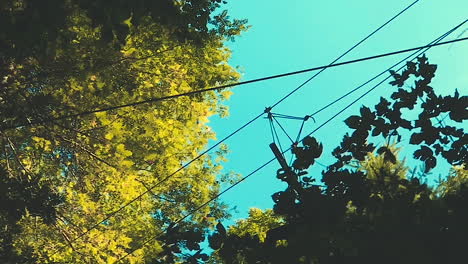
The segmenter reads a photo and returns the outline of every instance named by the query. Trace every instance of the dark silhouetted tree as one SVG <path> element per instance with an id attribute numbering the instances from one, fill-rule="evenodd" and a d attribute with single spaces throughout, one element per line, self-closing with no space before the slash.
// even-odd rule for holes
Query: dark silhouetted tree
<path id="1" fill-rule="evenodd" d="M 374 109 L 362 106 L 360 114 L 349 117 L 345 122 L 354 132 L 345 135 L 340 145 L 332 153 L 338 160 L 321 173 L 324 186 L 314 185 L 314 180 L 305 172 L 321 154 L 323 146 L 314 138 L 308 137 L 302 142 L 302 146 L 294 147 L 292 151 L 296 158 L 290 171 L 279 170 L 277 177 L 289 185 L 285 190 L 273 194 L 274 212 L 285 220 L 284 225 L 268 230 L 265 241 L 261 241 L 253 234 L 236 232 L 237 228 L 223 236 L 220 232 L 215 232 L 212 237 L 223 238 L 210 241 L 216 257 L 222 259 L 223 263 L 438 263 L 458 263 L 466 261 L 465 248 L 468 231 L 468 187 L 466 178 L 468 137 L 460 127 L 445 125 L 435 119 L 447 113 L 452 123 L 460 123 L 468 118 L 468 96 L 462 96 L 456 91 L 453 96 L 437 96 L 430 84 L 436 69 L 424 56 L 419 58 L 417 63 L 409 62 L 402 73 L 391 72 L 394 78 L 391 84 L 399 88 L 388 100 L 382 97 Z M 395 146 L 387 144 L 377 149 L 370 141 L 370 137 L 382 136 L 388 141 L 400 142 L 403 133 L 410 134 L 408 143 L 420 146 L 414 153 L 414 158 L 423 161 L 425 172 L 430 172 L 443 157 L 454 168 L 451 174 L 435 191 L 409 173 L 403 162 L 399 161 Z M 407 120 L 401 112 L 419 111 L 417 120 Z M 411 78 L 415 85 L 407 89 L 401 87 Z"/>

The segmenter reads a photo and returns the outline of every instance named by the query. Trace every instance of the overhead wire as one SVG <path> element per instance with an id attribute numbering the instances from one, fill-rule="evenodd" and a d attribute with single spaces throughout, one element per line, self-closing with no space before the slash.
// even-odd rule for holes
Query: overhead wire
<path id="1" fill-rule="evenodd" d="M 283 132 L 288 138 L 291 142 L 292 143 L 294 143 L 294 140 L 292 139 L 284 128 L 278 120 L 274 117 L 273 118 L 273 119 L 278 125 Z"/>
<path id="2" fill-rule="evenodd" d="M 10 129 L 47 123 L 52 121 L 56 121 L 71 118 L 88 115 L 95 113 L 108 111 L 143 104 L 165 100 L 171 99 L 183 96 L 187 96 L 203 92 L 212 91 L 235 86 L 256 82 L 302 73 L 315 70 L 322 69 L 321 73 L 325 68 L 337 66 L 339 65 L 331 65 L 335 62 L 344 56 L 352 50 L 370 37 L 382 28 L 388 24 L 415 4 L 420 0 L 416 0 L 373 32 L 367 36 L 342 55 L 329 65 L 288 73 L 270 76 L 252 80 L 241 82 L 223 85 L 215 87 L 193 91 L 186 93 L 155 98 L 151 98 L 146 100 L 139 101 L 121 105 L 107 107 L 99 109 L 84 111 L 79 113 L 62 116 L 54 118 L 37 120 L 31 121 L 30 119 L 26 123 L 9 126 L 0 127 L 0 131 L 4 131 Z M 298 90 L 297 87 L 294 92 Z M 285 99 L 286 95 L 281 101 Z M 313 79 L 313 77 L 309 79 Z"/>
<path id="3" fill-rule="evenodd" d="M 295 116 L 281 114 L 275 113 L 273 113 L 271 114 L 275 117 L 277 117 L 285 119 L 301 120 L 304 118 Z"/>
<path id="4" fill-rule="evenodd" d="M 298 142 L 300 138 L 300 136 L 304 127 L 306 120 L 307 122 L 308 116 L 304 117 L 304 118 L 302 122 L 297 136 L 295 142 Z"/>
<path id="5" fill-rule="evenodd" d="M 381 72 L 365 82 L 353 89 L 344 94 L 328 104 L 310 114 L 310 116 L 314 116 L 319 113 L 350 95 L 357 91 L 378 78 L 388 72 L 388 70 L 386 70 Z M 468 19 L 457 25 L 448 32 L 445 33 L 435 40 L 428 44 L 425 48 L 435 47 L 430 45 L 432 45 L 436 44 L 439 39 L 443 39 L 443 37 L 453 32 L 463 26 L 468 20 Z M 396 67 L 396 66 L 410 58 L 416 54 L 420 52 L 417 50 L 396 63 L 393 65 L 389 67 L 391 68 Z"/>
<path id="6" fill-rule="evenodd" d="M 309 115 L 306 115 L 303 119 L 300 129 L 295 142 L 298 142 L 304 126 L 305 122 L 307 118 L 312 117 L 328 108 L 338 102 L 357 91 L 363 87 L 370 83 L 379 77 L 388 72 L 388 70 L 384 70 L 370 79 L 353 89 L 349 91 L 343 95 Z M 433 44 L 442 39 L 449 34 L 450 34 L 464 25 L 468 20 L 468 19 L 459 24 L 430 43 L 429 45 Z M 393 68 L 406 61 L 412 57 L 416 54 L 420 52 L 420 50 L 414 52 L 391 66 L 388 68 Z M 289 118 L 293 119 L 294 117 L 292 116 L 276 114 L 281 116 L 283 118 Z M 291 156 L 290 165 L 292 161 L 292 157 Z M 283 131 L 287 134 L 284 130 Z"/>
<path id="7" fill-rule="evenodd" d="M 468 40 L 468 37 L 462 38 L 435 44 L 416 47 L 390 52 L 361 58 L 338 63 L 320 66 L 303 70 L 254 79 L 246 81 L 232 83 L 209 88 L 197 90 L 189 92 L 159 97 L 155 97 L 143 100 L 120 105 L 106 107 L 98 109 L 80 112 L 75 114 L 71 114 L 52 118 L 36 120 L 29 120 L 22 123 L 21 124 L 7 125 L 0 126 L 0 131 L 4 131 L 23 127 L 27 127 L 50 123 L 51 122 L 74 118 L 104 112 L 151 103 L 159 102 L 202 93 L 210 91 L 215 91 L 227 88 L 258 82 L 306 73 L 319 70 L 322 72 L 326 69 L 351 64 L 371 60 L 405 53 L 418 50 L 424 48 L 440 46 Z M 291 93 L 287 94 L 287 96 L 280 99 L 281 102 L 298 90 L 297 88 Z M 299 89 L 303 87 L 306 83 L 301 85 Z M 276 103 L 273 107 L 277 105 Z"/>
<path id="8" fill-rule="evenodd" d="M 62 120 L 85 116 L 97 113 L 110 111 L 128 107 L 138 106 L 139 105 L 158 102 L 202 93 L 210 91 L 215 91 L 230 87 L 241 86 L 247 84 L 295 75 L 319 70 L 320 73 L 326 69 L 355 63 L 391 56 L 418 50 L 422 48 L 435 47 L 468 40 L 468 37 L 458 39 L 435 44 L 416 47 L 395 51 L 347 61 L 339 63 L 330 64 L 293 72 L 270 76 L 246 81 L 232 83 L 214 87 L 178 94 L 159 97 L 155 97 L 140 101 L 119 105 L 106 107 L 98 109 L 80 112 L 80 113 L 66 115 L 53 118 L 26 121 L 20 124 L 8 125 L 0 126 L 0 131 L 4 131 L 23 127 L 27 127 L 39 125 Z M 308 80 L 295 89 L 279 100 L 280 103 L 308 83 L 311 79 Z M 272 106 L 273 107 L 278 106 L 278 102 Z"/>
<path id="9" fill-rule="evenodd" d="M 327 65 L 290 73 L 276 75 L 238 83 L 228 84 L 211 88 L 180 94 L 157 98 L 153 98 L 146 100 L 123 105 L 115 106 L 94 110 L 79 113 L 60 117 L 53 119 L 54 121 L 102 112 L 153 102 L 176 98 L 178 97 L 191 95 L 203 92 L 217 90 L 238 85 L 245 84 L 267 80 L 317 70 L 321 70 L 285 96 L 281 98 L 279 102 L 268 108 L 270 110 L 276 106 L 301 88 L 325 70 L 329 68 L 371 59 L 371 57 L 359 59 L 351 61 L 339 63 L 335 63 L 387 25 L 396 18 L 402 14 L 420 0 L 416 0 L 397 14 L 376 29 L 341 55 L 331 63 Z M 99 226 L 121 211 L 125 208 L 156 188 L 176 174 L 230 138 L 261 117 L 266 111 L 259 114 L 237 129 L 207 149 L 172 173 L 165 177 L 145 191 L 135 197 L 114 211 L 108 214 L 104 218 L 93 225 L 84 232 L 80 234 L 76 237 L 70 240 L 72 243 L 86 235 L 91 231 Z M 382 53 L 381 55 L 371 56 L 375 58 L 384 57 Z M 398 52 L 392 52 L 388 56 L 400 53 Z M 41 124 L 49 121 L 47 120 L 41 120 Z M 62 249 L 61 249 L 55 251 L 52 255 L 56 254 Z M 30 122 L 30 125 L 35 123 Z"/>
<path id="10" fill-rule="evenodd" d="M 296 88 L 284 96 L 274 104 L 270 107 L 273 108 L 285 100 L 304 86 L 332 65 L 345 56 L 361 44 L 383 28 L 409 9 L 419 1 L 420 0 L 416 0 L 409 5 L 394 16 L 386 22 L 372 32 L 345 52 L 330 63 L 328 67 L 325 67 L 321 69 L 315 74 L 309 78 L 304 82 Z"/>
<path id="11" fill-rule="evenodd" d="M 233 184 L 221 192 L 211 198 L 178 220 L 174 222 L 174 226 L 175 226 L 195 213 L 207 205 L 216 200 L 221 196 L 241 183 L 245 181 L 245 180 L 264 168 L 274 161 L 277 158 L 272 158 L 257 168 L 247 175 L 243 177 L 238 181 Z M 307 137 L 311 135 L 323 127 L 364 97 L 374 90 L 390 78 L 392 76 L 388 76 L 382 80 L 375 85 L 360 96 L 347 105 L 335 114 L 324 122 L 301 139 L 301 142 Z M 115 263 L 121 262 L 124 259 L 132 254 L 136 251 L 142 248 L 161 235 L 164 231 L 146 240 L 141 244 L 139 248 L 135 248 L 117 260 Z M 436 43 L 445 38 L 462 25 L 468 21 L 466 20 L 458 26 L 452 29 L 445 33 L 441 36 L 434 40 Z M 421 48 L 420 52 L 418 52 L 412 60 L 423 54 L 429 50 L 433 46 L 430 46 L 425 48 Z M 289 151 L 293 147 L 289 147 L 289 148 L 281 152 L 283 154 Z M 404 66 L 403 64 L 397 71 L 401 70 Z M 396 66 L 391 66 L 387 71 L 395 67 Z"/>
<path id="12" fill-rule="evenodd" d="M 186 167 L 199 158 L 204 155 L 209 151 L 216 147 L 223 142 L 253 122 L 260 117 L 263 113 L 260 114 L 253 119 L 235 131 L 230 134 L 221 141 L 216 144 L 206 151 L 202 153 L 198 156 L 170 175 L 162 180 L 134 199 L 130 201 L 124 205 L 116 211 L 112 213 L 108 214 L 108 217 L 100 222 L 93 226 L 84 233 L 78 236 L 71 241 L 73 242 L 85 235 L 90 231 L 106 221 L 121 210 L 130 204 L 134 202 L 140 198 L 148 192 L 152 191 L 155 188 L 160 184 L 170 177 Z M 454 40 L 435 44 L 431 45 L 422 46 L 418 48 L 430 48 L 436 46 L 443 45 L 460 41 L 468 39 L 464 38 L 462 39 Z M 404 50 L 407 52 L 416 49 L 415 48 L 411 49 Z M 399 53 L 403 53 L 400 51 L 393 54 Z M 325 66 L 324 69 L 329 67 Z"/>
<path id="13" fill-rule="evenodd" d="M 390 20 L 376 30 L 374 31 L 361 41 L 348 50 L 327 66 L 322 68 L 318 73 L 314 75 L 292 91 L 282 98 L 276 103 L 271 107 L 267 108 L 269 113 L 272 108 L 276 106 L 297 91 L 317 76 L 326 69 L 330 67 L 334 63 L 351 51 L 371 36 L 405 11 L 410 7 L 418 1 L 416 1 L 395 16 Z M 212 201 L 232 188 L 244 180 L 248 177 L 261 169 L 270 163 L 275 159 L 272 159 L 236 183 L 220 193 L 212 199 L 203 204 L 189 214 L 180 219 L 177 223 L 185 219 L 196 211 L 202 208 Z M 116 262 L 119 262 L 126 257 L 132 254 L 136 249 L 123 256 Z M 249 123 L 253 122 L 264 114 L 262 113 L 258 115 L 253 119 L 249 121 Z M 155 238 L 151 238 L 144 242 L 142 246 L 144 246 Z M 271 125 L 272 131 L 276 132 L 273 125 L 272 127 Z M 275 138 L 274 134 L 272 138 Z M 302 124 L 301 129 L 302 129 Z"/>
<path id="14" fill-rule="evenodd" d="M 93 225 L 85 231 L 70 241 L 72 243 L 86 235 L 91 231 L 107 221 L 125 208 L 156 188 L 176 174 L 218 146 L 261 117 L 266 111 L 259 114 L 237 129 L 197 156 L 193 159 L 182 166 L 174 172 L 165 177 L 155 184 L 120 207 L 116 210 L 110 213 L 100 221 Z M 386 22 L 350 48 L 327 66 L 317 67 L 315 68 L 321 70 L 297 87 L 291 92 L 284 96 L 272 106 L 266 109 L 269 111 L 301 88 L 325 70 L 331 67 L 340 59 L 346 55 L 383 28 L 419 1 L 420 0 L 416 0 Z M 200 90 L 182 94 L 151 99 L 143 101 L 137 102 L 124 105 L 116 106 L 81 113 L 85 115 L 89 114 L 106 111 L 152 102 L 189 95 L 201 92 Z M 282 74 L 243 82 L 243 84 L 286 76 L 289 74 Z M 206 89 L 202 91 L 209 91 L 234 86 L 236 84 L 227 84 L 227 85 Z M 61 119 L 80 116 L 81 115 L 75 114 L 60 118 Z M 311 69 L 301 71 L 303 72 L 312 71 Z M 55 251 L 54 255 L 60 251 L 61 249 Z M 298 74 L 300 71 L 294 73 Z M 354 60 L 356 63 L 358 60 Z M 345 65 L 342 62 L 341 65 Z M 394 52 L 392 53 L 399 54 Z M 340 63 L 337 63 L 336 66 Z"/>
<path id="15" fill-rule="evenodd" d="M 280 139 L 276 129 L 274 125 L 274 120 L 273 116 L 269 114 L 269 120 L 271 131 L 272 131 L 273 141 L 275 144 L 277 141 L 279 149 L 282 151 L 282 147 Z"/>

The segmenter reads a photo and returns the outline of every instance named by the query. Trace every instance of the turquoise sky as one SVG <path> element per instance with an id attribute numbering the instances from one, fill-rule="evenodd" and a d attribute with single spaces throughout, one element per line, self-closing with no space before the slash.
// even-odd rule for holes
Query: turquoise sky
<path id="1" fill-rule="evenodd" d="M 233 43 L 227 43 L 233 53 L 230 65 L 239 66 L 245 80 L 327 64 L 415 0 L 395 1 L 355 0 L 316 1 L 311 0 L 272 1 L 261 0 L 231 0 L 226 7 L 232 17 L 248 19 L 252 28 Z M 468 0 L 420 0 L 416 5 L 340 61 L 348 60 L 427 44 L 456 25 L 468 18 Z M 367 80 L 409 54 L 395 56 L 329 69 L 324 72 L 273 110 L 273 112 L 297 116 L 305 116 Z M 222 119 L 213 118 L 210 123 L 220 139 L 250 120 L 315 73 L 306 74 L 233 88 L 234 94 L 227 103 L 230 108 L 230 117 Z M 260 119 L 226 142 L 231 149 L 224 169 L 246 175 L 273 157 L 268 145 L 272 142 L 268 121 Z M 249 207 L 271 208 L 273 204 L 271 197 L 273 193 L 284 189 L 285 185 L 275 178 L 278 167 L 276 161 L 221 197 L 223 201 L 238 208 L 233 218 L 246 217 Z M 442 94 L 452 93 L 456 87 L 462 95 L 468 94 L 468 42 L 433 48 L 426 54 L 431 62 L 439 65 L 432 86 Z M 332 163 L 331 150 L 336 147 L 347 130 L 343 122 L 346 117 L 357 112 L 361 105 L 374 106 L 380 96 L 387 96 L 393 91 L 391 85 L 382 85 L 354 106 L 313 135 L 324 144 L 324 153 L 319 161 L 324 164 Z M 366 86 L 359 92 L 316 116 L 316 123 L 309 120 L 305 127 L 305 132 L 309 132 L 334 114 L 371 86 Z M 290 135 L 296 136 L 300 125 L 300 121 L 282 121 Z M 468 23 L 445 40 L 468 36 Z M 323 167 L 316 165 L 308 172 L 318 178 Z M 288 146 L 288 142 L 283 138 L 284 145 Z M 407 159 L 412 158 L 406 153 Z"/>

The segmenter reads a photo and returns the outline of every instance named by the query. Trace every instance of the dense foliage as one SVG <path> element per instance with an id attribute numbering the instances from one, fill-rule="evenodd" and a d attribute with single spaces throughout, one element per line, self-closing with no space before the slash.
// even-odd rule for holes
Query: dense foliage
<path id="1" fill-rule="evenodd" d="M 173 230 L 172 236 L 164 235 L 171 224 L 216 194 L 219 189 L 218 177 L 226 148 L 197 160 L 162 184 L 158 183 L 197 155 L 215 135 L 207 125 L 208 118 L 216 113 L 225 116 L 227 109 L 219 102 L 229 97 L 229 91 L 219 91 L 167 101 L 60 119 L 60 117 L 96 109 L 179 93 L 236 81 L 240 75 L 226 63 L 230 54 L 223 42 L 245 30 L 244 21 L 230 20 L 226 12 L 216 12 L 220 1 L 44 1 L 13 0 L 0 2 L 0 137 L 2 148 L 0 153 L 1 223 L 1 263 L 112 263 L 134 250 L 139 249 L 124 259 L 123 263 L 169 263 L 184 259 L 185 253 L 196 252 L 206 230 L 226 215 L 221 204 L 215 203 L 197 212 Z M 149 189 L 149 194 L 133 202 L 98 226 L 90 227 Z M 143 245 L 150 237 L 158 237 L 153 242 Z M 199 254 L 195 259 L 206 257 Z"/>
<path id="2" fill-rule="evenodd" d="M 244 27 L 246 20 L 230 19 L 226 11 L 218 12 L 223 0 L 135 0 L 131 1 L 125 0 L 116 0 L 111 2 L 103 0 L 44 0 L 39 2 L 32 0 L 5 0 L 0 3 L 0 24 L 2 28 L 0 35 L 0 57 L 5 56 L 26 58 L 31 55 L 47 59 L 55 53 L 57 48 L 64 48 L 73 38 L 67 29 L 70 25 L 70 16 L 74 16 L 78 12 L 85 12 L 92 28 L 100 28 L 101 44 L 113 42 L 117 46 L 124 45 L 126 37 L 131 33 L 125 23 L 131 22 L 136 25 L 144 24 L 148 18 L 152 21 L 172 32 L 172 37 L 182 41 L 191 40 L 201 45 L 205 39 L 213 37 L 224 37 L 231 38 L 239 33 Z"/>
<path id="3" fill-rule="evenodd" d="M 401 74 L 391 72 L 395 80 L 390 83 L 400 88 L 391 95 L 391 101 L 381 98 L 374 111 L 367 107 L 362 107 L 359 115 L 348 117 L 345 122 L 353 131 L 352 135 L 346 134 L 341 144 L 332 153 L 338 160 L 322 172 L 322 182 L 326 185 L 317 185 L 314 180 L 306 171 L 322 153 L 322 146 L 315 138 L 306 137 L 300 146 L 293 145 L 292 153 L 297 157 L 290 170 L 278 170 L 277 178 L 289 184 L 285 190 L 273 194 L 275 217 L 284 219 L 284 223 L 277 227 L 267 228 L 265 241 L 258 238 L 258 233 L 245 227 L 245 231 L 240 231 L 241 225 L 235 227 L 226 232 L 217 231 L 212 236 L 210 245 L 215 251 L 214 258 L 219 258 L 224 263 L 439 263 L 457 263 L 465 259 L 464 241 L 468 235 L 468 185 L 466 169 L 468 165 L 467 146 L 468 138 L 462 127 L 448 125 L 468 119 L 468 97 L 455 92 L 453 96 L 438 96 L 429 84 L 434 76 L 436 66 L 428 63 L 426 57 L 420 57 L 417 63 L 408 62 L 407 67 Z M 423 161 L 425 173 L 436 167 L 438 155 L 453 165 L 451 175 L 434 190 L 409 171 L 404 162 L 398 160 L 397 149 L 388 143 L 393 138 L 396 143 L 400 143 L 405 135 L 409 139 L 409 143 L 420 146 L 414 153 L 414 158 Z M 388 142 L 377 149 L 368 136 L 380 136 Z M 405 118 L 410 110 L 419 111 L 416 121 Z M 445 112 L 452 121 L 445 124 L 436 119 Z M 401 88 L 409 78 L 414 78 L 414 87 Z"/>

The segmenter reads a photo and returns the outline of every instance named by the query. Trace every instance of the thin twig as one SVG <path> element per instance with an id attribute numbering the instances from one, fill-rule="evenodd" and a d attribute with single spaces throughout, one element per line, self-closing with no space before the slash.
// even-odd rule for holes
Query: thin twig
<path id="1" fill-rule="evenodd" d="M 33 176 L 33 173 L 26 168 L 19 158 L 18 154 L 14 145 L 10 138 L 7 136 L 2 132 L 1 132 L 3 135 L 7 140 L 10 147 L 11 148 L 15 158 L 18 163 L 25 172 L 31 179 L 34 179 L 37 178 Z"/>

